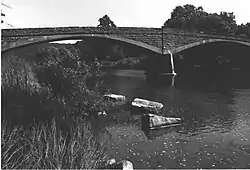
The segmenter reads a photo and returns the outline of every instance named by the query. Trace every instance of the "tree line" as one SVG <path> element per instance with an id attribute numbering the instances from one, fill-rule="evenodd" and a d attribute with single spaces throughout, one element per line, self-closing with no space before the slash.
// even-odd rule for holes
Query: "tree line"
<path id="1" fill-rule="evenodd" d="M 239 35 L 250 36 L 250 22 L 246 24 L 237 25 L 236 22 L 235 16 L 233 12 L 227 12 L 213 13 L 209 13 L 205 11 L 204 10 L 201 6 L 197 7 L 194 7 L 196 6 L 189 4 L 187 4 L 183 6 L 178 6 L 173 10 L 171 14 L 171 18 L 167 20 L 164 24 L 164 27 L 174 28 L 191 31 L 199 31 L 213 33 L 219 33 L 226 34 Z"/>
<path id="2" fill-rule="evenodd" d="M 246 37 L 250 37 L 250 22 L 249 22 L 245 24 L 237 25 L 235 16 L 233 12 L 229 12 L 211 13 L 206 12 L 201 6 L 197 7 L 194 7 L 196 6 L 189 4 L 187 4 L 183 6 L 176 6 L 171 13 L 171 17 L 164 23 L 163 27 L 168 28 L 172 28 L 190 31 L 209 33 L 229 34 L 232 35 L 240 35 Z M 100 25 L 99 23 L 98 27 L 109 28 L 116 28 L 116 26 L 113 21 L 108 17 L 110 16 L 105 15 L 105 16 L 99 19 Z"/>

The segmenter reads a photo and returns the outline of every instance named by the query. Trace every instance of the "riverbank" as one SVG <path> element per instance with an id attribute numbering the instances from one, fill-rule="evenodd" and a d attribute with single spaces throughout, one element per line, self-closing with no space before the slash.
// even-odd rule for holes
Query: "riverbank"
<path id="1" fill-rule="evenodd" d="M 52 45 L 45 48 L 41 48 L 33 57 L 25 58 L 25 56 L 2 56 L 2 79 L 1 83 L 2 101 L 1 119 L 2 125 L 2 147 L 2 168 L 5 169 L 56 169 L 93 169 L 103 167 L 108 158 L 104 144 L 99 142 L 95 133 L 91 120 L 98 117 L 98 112 L 106 110 L 112 103 L 104 100 L 103 94 L 109 91 L 102 82 L 102 71 L 100 70 L 101 64 L 97 61 L 90 63 L 86 62 L 80 58 L 77 49 L 69 46 L 65 47 Z"/>

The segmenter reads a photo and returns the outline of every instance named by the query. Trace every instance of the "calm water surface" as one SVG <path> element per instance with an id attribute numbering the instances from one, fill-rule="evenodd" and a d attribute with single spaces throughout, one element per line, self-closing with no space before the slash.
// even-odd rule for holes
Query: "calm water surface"
<path id="1" fill-rule="evenodd" d="M 164 116 L 172 116 L 181 117 L 184 121 L 182 126 L 145 132 L 141 130 L 141 123 L 140 114 L 132 113 L 129 107 L 124 107 L 111 113 L 114 116 L 106 123 L 106 127 L 110 134 L 111 138 L 109 153 L 118 159 L 127 159 L 134 163 L 134 168 L 250 168 L 250 80 L 247 74 L 243 74 L 238 72 L 233 72 L 222 74 L 215 76 L 204 75 L 200 76 L 196 75 L 185 75 L 173 77 L 169 76 L 145 76 L 144 71 L 128 70 L 110 70 L 106 79 L 106 83 L 111 87 L 113 93 L 125 95 L 130 99 L 137 97 L 164 103 Z"/>

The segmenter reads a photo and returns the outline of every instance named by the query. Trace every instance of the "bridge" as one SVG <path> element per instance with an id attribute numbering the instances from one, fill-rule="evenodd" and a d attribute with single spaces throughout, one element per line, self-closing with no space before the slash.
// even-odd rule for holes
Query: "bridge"
<path id="1" fill-rule="evenodd" d="M 161 54 L 177 53 L 186 49 L 203 44 L 207 43 L 216 42 L 230 42 L 237 43 L 245 45 L 250 46 L 250 39 L 241 37 L 233 36 L 229 36 L 214 34 L 195 33 L 187 32 L 166 28 L 154 28 L 126 27 L 112 28 L 106 29 L 98 27 L 57 27 L 53 28 L 38 28 L 16 29 L 2 29 L 2 52 L 21 47 L 29 45 L 62 40 L 66 40 L 83 39 L 88 37 L 97 38 L 103 38 L 127 43 L 135 45 L 155 52 Z"/>
<path id="2" fill-rule="evenodd" d="M 132 27 L 104 28 L 96 27 L 57 27 L 53 28 L 36 28 L 14 29 L 2 29 L 2 53 L 13 50 L 19 48 L 31 45 L 62 40 L 76 40 L 88 38 L 97 39 L 105 39 L 122 42 L 134 45 L 154 52 L 158 54 L 165 55 L 170 55 L 171 62 L 173 73 L 174 69 L 173 57 L 172 55 L 187 49 L 204 44 L 218 42 L 227 42 L 241 44 L 250 47 L 250 39 L 242 37 L 229 35 L 209 34 L 198 32 L 188 32 L 167 28 L 154 28 Z"/>

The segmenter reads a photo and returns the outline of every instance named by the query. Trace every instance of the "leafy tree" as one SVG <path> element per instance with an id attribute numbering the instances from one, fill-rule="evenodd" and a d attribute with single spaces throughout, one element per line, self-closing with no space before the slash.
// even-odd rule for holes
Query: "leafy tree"
<path id="1" fill-rule="evenodd" d="M 245 36 L 250 37 L 250 22 L 248 23 L 244 24 L 246 25 L 242 24 L 237 26 L 235 33 L 237 35 Z"/>
<path id="2" fill-rule="evenodd" d="M 109 28 L 116 28 L 117 27 L 114 23 L 109 17 L 110 16 L 106 15 L 104 16 L 98 20 L 100 23 L 98 26 L 98 27 Z"/>
<path id="3" fill-rule="evenodd" d="M 208 13 L 204 12 L 202 7 L 200 7 L 196 8 L 195 6 L 188 4 L 183 6 L 177 6 L 173 11 L 171 14 L 171 18 L 164 23 L 164 26 L 167 27 L 183 29 L 190 30 L 195 30 L 198 25 L 198 21 L 199 17 L 206 16 L 207 14 Z"/>
<path id="4" fill-rule="evenodd" d="M 216 32 L 217 33 L 231 33 L 235 32 L 237 25 L 235 20 L 235 16 L 233 12 L 221 12 L 220 14 L 214 13 L 207 13 L 201 6 L 199 7 L 194 7 L 196 6 L 189 4 L 187 4 L 183 6 L 177 6 L 173 11 L 171 14 L 171 18 L 167 20 L 164 24 L 165 27 L 175 28 L 194 31 Z"/>
<path id="5" fill-rule="evenodd" d="M 235 32 L 235 30 L 237 26 L 234 13 L 232 12 L 221 12 L 219 16 L 220 17 L 220 21 L 221 27 L 226 31 L 224 32 L 228 32 L 230 33 Z"/>

